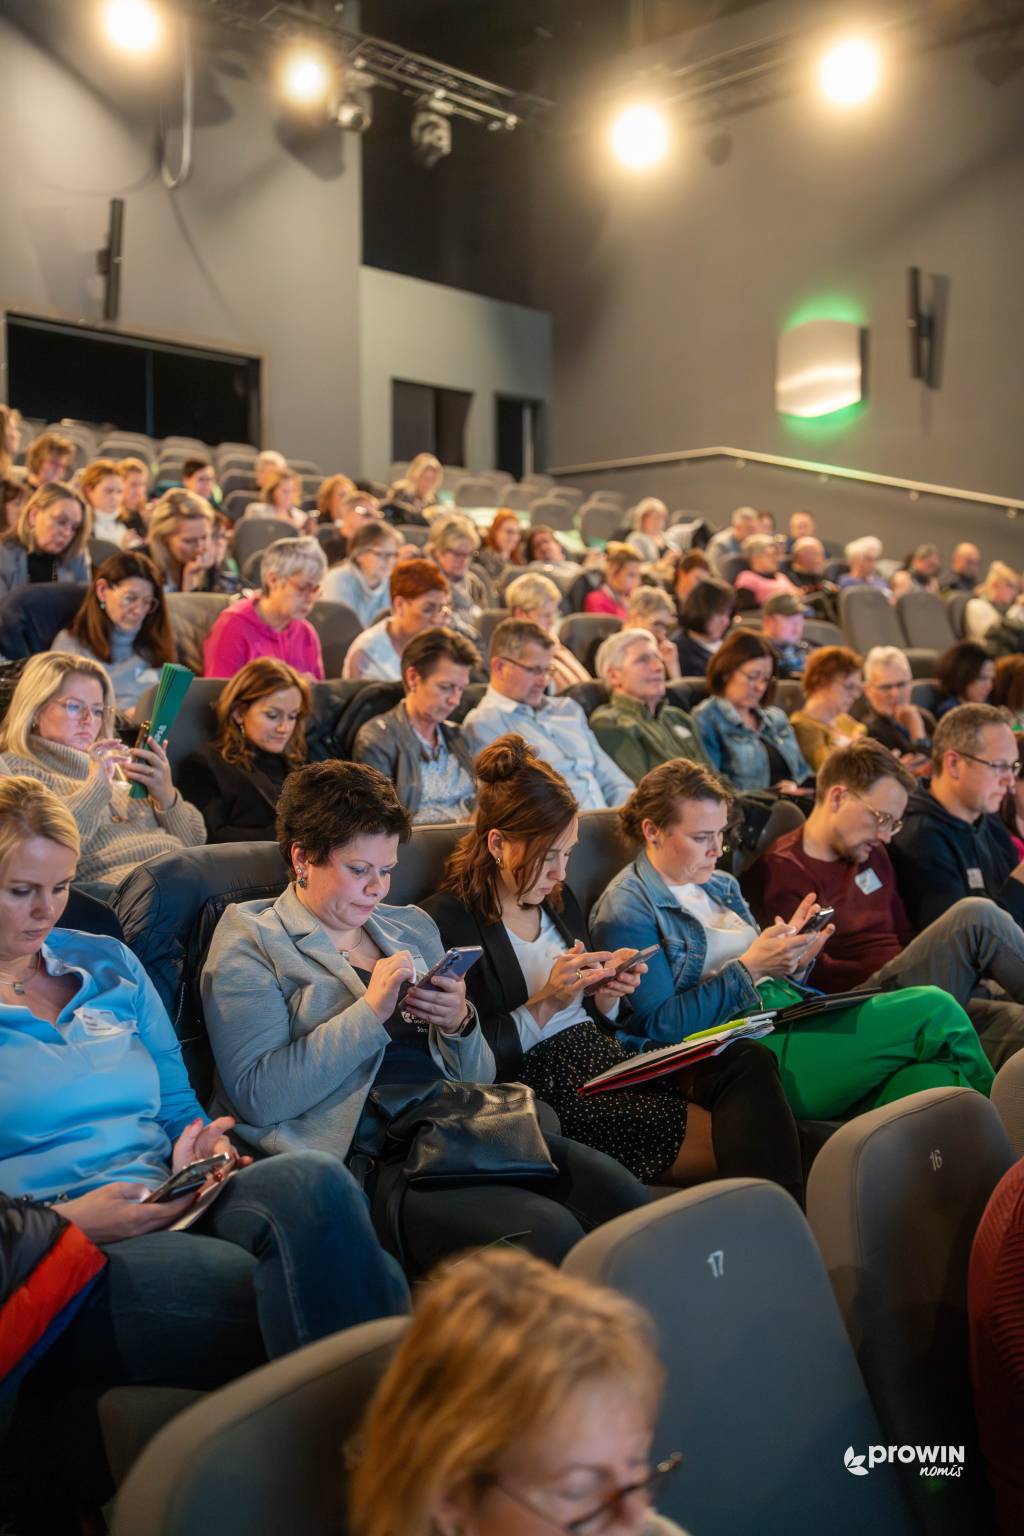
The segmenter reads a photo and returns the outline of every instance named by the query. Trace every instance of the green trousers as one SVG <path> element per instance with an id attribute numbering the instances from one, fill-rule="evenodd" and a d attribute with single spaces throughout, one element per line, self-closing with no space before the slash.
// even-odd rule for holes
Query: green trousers
<path id="1" fill-rule="evenodd" d="M 927 1088 L 957 1086 L 973 1088 L 988 1096 L 994 1076 L 969 1016 L 950 994 L 935 986 L 917 986 L 884 993 L 852 1007 L 776 1030 L 760 1040 L 777 1058 L 786 1097 L 797 1119 L 836 1118 L 874 1108 Z M 786 983 L 766 981 L 758 989 L 765 1007 L 781 1007 L 804 996 Z"/>

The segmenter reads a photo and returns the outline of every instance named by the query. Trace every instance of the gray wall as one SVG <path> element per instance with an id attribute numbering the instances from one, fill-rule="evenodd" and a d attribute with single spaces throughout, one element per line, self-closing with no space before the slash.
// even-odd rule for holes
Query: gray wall
<path id="1" fill-rule="evenodd" d="M 862 113 L 832 114 L 808 90 L 730 118 L 714 130 L 724 163 L 713 164 L 708 152 L 714 131 L 676 118 L 676 147 L 668 165 L 645 178 L 614 173 L 592 145 L 568 164 L 555 194 L 563 214 L 540 252 L 543 299 L 555 316 L 555 400 L 553 462 L 557 465 L 723 444 L 1011 496 L 1024 494 L 1024 437 L 1018 421 L 1024 385 L 1024 199 L 1024 78 L 1018 69 L 1001 87 L 986 82 L 978 64 L 992 40 L 890 59 L 884 90 Z M 887 542 L 901 546 L 933 530 L 948 544 L 951 524 L 979 519 L 985 541 L 1023 558 L 1022 541 L 1002 513 L 945 513 L 939 503 L 821 488 L 813 479 L 719 467 L 627 477 L 624 489 L 663 488 L 676 506 L 707 505 L 719 515 L 740 501 L 759 499 L 778 512 L 819 502 L 834 537 L 882 522 Z M 801 309 L 861 320 L 869 330 L 868 401 L 840 424 L 795 424 L 774 414 L 773 387 L 776 335 Z M 904 270 L 912 264 L 950 279 L 950 298 L 942 388 L 932 393 L 909 378 Z M 818 14 L 806 6 L 760 6 L 693 44 L 697 58 L 745 37 L 769 35 L 781 17 Z"/>
<path id="2" fill-rule="evenodd" d="M 360 251 L 360 168 L 358 139 L 333 130 L 298 148 L 279 128 L 261 59 L 238 51 L 238 42 L 203 53 L 199 79 L 200 120 L 192 181 L 177 193 L 166 191 L 154 166 L 155 87 L 142 70 L 91 47 L 84 25 L 95 21 L 95 6 L 30 0 L 0 5 L 0 144 L 0 199 L 4 232 L 0 246 L 0 300 L 5 307 L 72 321 L 98 321 L 101 288 L 95 274 L 95 252 L 105 241 L 109 197 L 126 199 L 125 263 L 120 327 L 130 332 L 240 350 L 263 357 L 264 441 L 298 457 L 313 457 L 330 469 L 356 467 L 359 453 L 358 286 Z M 60 25 L 62 58 L 48 45 Z"/>
<path id="3" fill-rule="evenodd" d="M 498 394 L 542 401 L 546 421 L 551 394 L 551 318 L 546 313 L 364 266 L 360 286 L 362 457 L 364 473 L 386 479 L 392 458 L 391 380 L 398 379 L 473 392 L 466 432 L 466 465 L 472 469 L 495 468 L 495 401 Z M 540 444 L 540 463 L 545 461 L 544 444 Z"/>

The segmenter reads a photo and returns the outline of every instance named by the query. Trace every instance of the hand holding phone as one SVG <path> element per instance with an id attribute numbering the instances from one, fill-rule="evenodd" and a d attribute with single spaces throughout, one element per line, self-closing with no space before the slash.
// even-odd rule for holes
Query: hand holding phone
<path id="1" fill-rule="evenodd" d="M 803 936 L 811 936 L 820 932 L 831 922 L 835 915 L 835 908 L 830 906 L 820 908 L 818 912 L 811 916 L 800 931 Z"/>
<path id="2" fill-rule="evenodd" d="M 602 979 L 587 986 L 584 990 L 584 996 L 592 996 L 628 971 L 643 963 L 660 949 L 660 944 L 653 944 L 639 951 L 635 952 L 629 957 L 619 963 L 611 973 Z"/>
<path id="3" fill-rule="evenodd" d="M 187 1165 L 172 1175 L 147 1197 L 148 1203 L 165 1203 L 199 1191 L 211 1176 L 236 1161 L 229 1153 L 218 1153 L 210 1157 L 198 1160 Z"/>

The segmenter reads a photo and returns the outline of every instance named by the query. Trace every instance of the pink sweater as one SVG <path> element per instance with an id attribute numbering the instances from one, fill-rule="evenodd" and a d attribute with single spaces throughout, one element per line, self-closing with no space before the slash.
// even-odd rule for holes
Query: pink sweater
<path id="1" fill-rule="evenodd" d="M 583 611 L 589 613 L 612 614 L 625 622 L 627 618 L 627 611 L 624 605 L 618 602 L 608 590 L 603 586 L 588 593 L 584 599 Z"/>
<path id="2" fill-rule="evenodd" d="M 258 657 L 270 656 L 288 663 L 298 671 L 321 681 L 325 675 L 319 638 L 311 623 L 301 619 L 292 620 L 283 630 L 276 630 L 262 619 L 256 607 L 256 597 L 233 603 L 223 610 L 213 625 L 204 644 L 204 671 L 206 676 L 230 678 L 247 662 Z"/>
<path id="3" fill-rule="evenodd" d="M 784 594 L 803 596 L 781 571 L 771 577 L 748 570 L 744 570 L 736 578 L 733 584 L 736 590 L 751 590 L 758 605 L 762 605 L 772 597 Z"/>

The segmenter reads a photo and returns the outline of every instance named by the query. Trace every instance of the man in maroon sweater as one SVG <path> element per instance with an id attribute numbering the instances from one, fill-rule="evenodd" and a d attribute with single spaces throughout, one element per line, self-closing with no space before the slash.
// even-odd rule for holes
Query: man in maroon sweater
<path id="1" fill-rule="evenodd" d="M 1024 1158 L 1008 1170 L 993 1193 L 975 1235 L 970 1262 L 968 1300 L 972 1371 L 979 1438 L 995 1500 L 1000 1536 L 1019 1536 L 1024 1529 L 1024 1276 Z"/>
<path id="2" fill-rule="evenodd" d="M 915 937 L 907 917 L 885 845 L 899 829 L 914 780 L 895 756 L 879 744 L 868 738 L 831 753 L 817 775 L 816 802 L 805 824 L 776 841 L 746 875 L 743 886 L 761 922 L 792 911 L 809 891 L 822 906 L 834 906 L 836 931 L 817 960 L 809 983 L 829 993 L 869 986 L 888 989 L 927 984 L 939 985 L 957 999 L 971 1015 L 990 1061 L 997 1067 L 1024 1044 L 1024 933 L 1018 923 L 989 899 L 972 897 L 959 901 Z M 999 995 L 993 996 L 984 983 L 994 982 Z M 927 868 L 918 877 L 927 882 Z"/>

